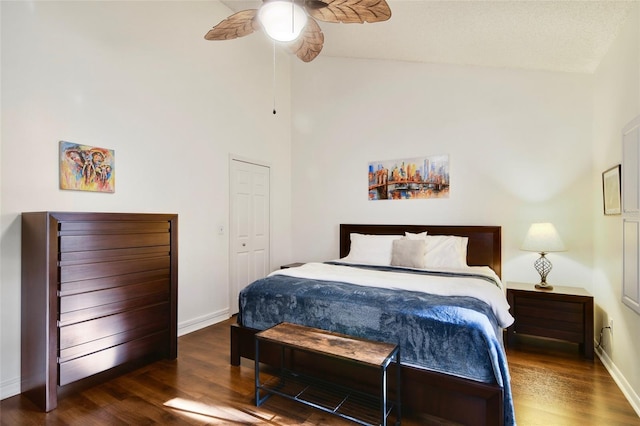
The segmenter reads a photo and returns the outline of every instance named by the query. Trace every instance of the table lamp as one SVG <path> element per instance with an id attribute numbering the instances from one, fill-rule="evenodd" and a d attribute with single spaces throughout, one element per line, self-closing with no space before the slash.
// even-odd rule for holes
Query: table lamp
<path id="1" fill-rule="evenodd" d="M 540 283 L 535 285 L 535 288 L 543 290 L 552 290 L 554 286 L 547 284 L 546 279 L 548 274 L 552 268 L 552 263 L 544 256 L 550 252 L 557 252 L 566 250 L 564 245 L 554 225 L 550 223 L 533 223 L 529 229 L 520 250 L 539 252 L 540 256 L 534 263 L 534 267 L 539 274 L 541 279 Z"/>

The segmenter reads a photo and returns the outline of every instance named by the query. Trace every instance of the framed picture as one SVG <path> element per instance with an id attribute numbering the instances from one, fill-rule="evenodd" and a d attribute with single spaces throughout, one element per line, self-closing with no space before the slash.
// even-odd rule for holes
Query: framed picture
<path id="1" fill-rule="evenodd" d="M 621 165 L 617 165 L 609 169 L 602 173 L 603 192 L 604 215 L 617 215 L 621 214 Z"/>
<path id="2" fill-rule="evenodd" d="M 395 200 L 441 198 L 449 198 L 450 181 L 449 176 L 449 155 L 436 155 L 434 156 L 368 162 L 368 199 L 373 201 L 378 200 Z"/>
<path id="3" fill-rule="evenodd" d="M 60 169 L 60 188 L 66 190 L 90 191 L 111 193 L 115 193 L 115 152 L 111 149 L 90 146 L 64 141 L 60 141 L 60 151 L 59 155 Z"/>

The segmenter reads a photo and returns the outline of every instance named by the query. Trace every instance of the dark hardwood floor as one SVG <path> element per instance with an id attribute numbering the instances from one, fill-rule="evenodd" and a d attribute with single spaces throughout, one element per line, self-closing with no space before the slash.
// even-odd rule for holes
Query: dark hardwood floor
<path id="1" fill-rule="evenodd" d="M 0 417 L 2 425 L 134 425 L 157 424 L 216 425 L 250 424 L 263 425 L 287 425 L 354 424 L 274 396 L 258 409 L 253 404 L 253 362 L 243 359 L 241 368 L 229 366 L 229 328 L 231 320 L 179 337 L 179 357 L 177 361 L 160 361 L 60 400 L 59 408 L 47 414 L 39 412 L 31 402 L 19 395 L 0 401 Z M 519 426 L 546 425 L 640 425 L 640 420 L 598 359 L 592 362 L 580 358 L 574 345 L 555 342 L 520 338 L 515 346 L 507 349 L 510 368 L 517 421 Z M 408 415 L 403 420 L 403 425 L 447 425 L 439 420 Z"/>

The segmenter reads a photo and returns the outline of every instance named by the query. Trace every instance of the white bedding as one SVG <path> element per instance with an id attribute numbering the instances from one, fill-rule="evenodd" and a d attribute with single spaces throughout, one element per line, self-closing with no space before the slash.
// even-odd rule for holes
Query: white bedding
<path id="1" fill-rule="evenodd" d="M 346 266 L 321 263 L 307 263 L 299 267 L 277 270 L 269 275 L 286 275 L 295 277 L 344 282 L 360 285 L 416 291 L 446 296 L 470 296 L 487 303 L 492 309 L 501 327 L 506 328 L 513 323 L 514 319 L 509 312 L 509 307 L 501 281 L 492 269 L 488 267 L 469 267 L 462 269 L 438 269 L 438 271 L 470 273 L 488 276 L 494 278 L 500 287 L 483 279 L 471 277 L 447 277 L 415 274 L 404 272 L 400 269 L 395 272 L 356 268 Z"/>

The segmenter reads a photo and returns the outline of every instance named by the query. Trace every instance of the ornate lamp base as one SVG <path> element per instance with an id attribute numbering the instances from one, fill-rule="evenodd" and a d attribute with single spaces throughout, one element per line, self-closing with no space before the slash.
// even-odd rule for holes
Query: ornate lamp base
<path id="1" fill-rule="evenodd" d="M 536 289 L 548 291 L 553 290 L 553 286 L 546 283 L 538 283 L 540 284 L 536 284 L 535 287 Z"/>
<path id="2" fill-rule="evenodd" d="M 552 290 L 554 286 L 547 284 L 546 280 L 547 274 L 551 271 L 552 267 L 551 263 L 545 256 L 546 252 L 540 252 L 541 257 L 534 262 L 534 266 L 537 271 L 540 275 L 541 279 L 540 283 L 535 285 L 535 289 L 546 290 Z"/>

